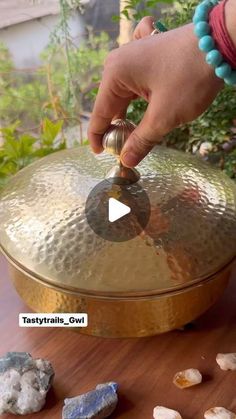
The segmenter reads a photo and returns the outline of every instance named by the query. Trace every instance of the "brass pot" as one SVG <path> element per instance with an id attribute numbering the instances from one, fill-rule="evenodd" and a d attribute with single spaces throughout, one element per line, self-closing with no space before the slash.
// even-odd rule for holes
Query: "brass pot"
<path id="1" fill-rule="evenodd" d="M 146 336 L 164 332 L 181 326 L 193 320 L 206 311 L 221 295 L 227 284 L 232 264 L 236 255 L 236 185 L 218 170 L 190 155 L 158 146 L 135 170 L 123 168 L 119 162 L 111 169 L 117 159 L 108 154 L 94 155 L 87 146 L 75 149 L 57 152 L 32 164 L 13 177 L 0 195 L 0 243 L 2 251 L 8 258 L 12 278 L 17 291 L 29 307 L 38 312 L 88 312 L 89 326 L 79 330 L 83 333 L 111 337 Z M 149 220 L 140 228 L 139 219 L 131 214 L 123 218 L 120 229 L 128 234 L 126 240 L 120 241 L 104 239 L 104 234 L 96 235 L 87 216 L 93 211 L 102 195 L 95 195 L 89 205 L 86 204 L 93 188 L 106 177 L 108 173 L 106 192 L 109 196 L 120 197 L 120 190 L 126 190 L 135 198 L 139 191 L 136 187 L 141 187 L 148 197 L 150 206 Z M 118 156 L 120 149 L 133 126 L 126 122 L 117 121 L 104 138 L 104 146 Z M 130 238 L 130 231 L 137 227 L 138 233 Z"/>

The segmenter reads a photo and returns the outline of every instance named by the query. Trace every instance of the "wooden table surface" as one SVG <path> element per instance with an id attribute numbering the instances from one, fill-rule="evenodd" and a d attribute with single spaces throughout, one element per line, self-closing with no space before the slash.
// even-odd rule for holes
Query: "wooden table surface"
<path id="1" fill-rule="evenodd" d="M 33 357 L 42 357 L 51 361 L 56 373 L 53 387 L 49 392 L 45 409 L 36 414 L 23 416 L 28 419 L 60 419 L 64 397 L 72 397 L 92 389 L 99 383 L 110 381 L 115 381 L 119 383 L 119 403 L 116 411 L 110 418 L 137 419 L 151 419 L 153 409 L 157 404 L 176 409 L 181 412 L 183 419 L 202 419 L 205 410 L 213 406 L 223 406 L 236 411 L 236 372 L 222 372 L 215 362 L 216 353 L 221 352 L 236 352 L 236 272 L 232 277 L 229 287 L 220 301 L 209 311 L 195 323 L 194 327 L 186 331 L 175 331 L 167 334 L 149 338 L 133 339 L 107 339 L 84 336 L 72 331 L 64 329 L 31 328 L 27 329 L 18 327 L 18 313 L 29 311 L 16 293 L 9 279 L 5 260 L 0 255 L 0 354 L 4 355 L 8 351 L 26 351 L 31 353 Z M 184 390 L 177 389 L 172 383 L 172 379 L 176 371 L 192 367 L 199 368 L 204 376 L 204 383 L 195 388 Z M 3 415 L 5 419 L 15 419 L 14 415 Z"/>

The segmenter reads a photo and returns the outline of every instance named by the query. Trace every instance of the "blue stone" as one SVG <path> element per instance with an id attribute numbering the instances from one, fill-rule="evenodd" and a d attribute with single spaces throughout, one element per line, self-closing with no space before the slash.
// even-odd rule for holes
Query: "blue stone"
<path id="1" fill-rule="evenodd" d="M 232 71 L 231 75 L 225 78 L 224 80 L 227 85 L 236 85 L 236 71 Z"/>
<path id="2" fill-rule="evenodd" d="M 199 42 L 199 46 L 200 50 L 205 51 L 203 52 L 208 52 L 212 50 L 214 48 L 215 44 L 214 40 L 213 39 L 210 35 L 205 35 L 207 36 L 202 37 Z"/>
<path id="3" fill-rule="evenodd" d="M 227 63 L 225 62 L 219 66 L 215 69 L 215 72 L 218 77 L 223 79 L 225 78 L 229 78 L 230 74 L 231 76 L 232 71 L 231 66 Z"/>
<path id="4" fill-rule="evenodd" d="M 208 16 L 209 12 L 209 11 L 212 7 L 213 6 L 206 2 L 204 2 L 202 3 L 196 7 L 195 13 L 193 18 L 193 22 L 196 23 L 200 22 L 201 21 L 207 21 Z"/>
<path id="5" fill-rule="evenodd" d="M 213 6 L 212 5 L 211 1 L 207 0 L 204 0 L 203 2 L 199 4 L 196 8 L 196 10 L 204 10 L 208 12 L 212 9 Z"/>
<path id="6" fill-rule="evenodd" d="M 221 53 L 218 50 L 214 49 L 209 52 L 206 57 L 206 62 L 214 67 L 215 67 L 219 66 L 222 62 L 223 61 L 223 57 Z"/>
<path id="7" fill-rule="evenodd" d="M 198 38 L 202 38 L 204 36 L 209 34 L 210 32 L 210 26 L 207 22 L 201 21 L 195 25 L 194 32 Z"/>
<path id="8" fill-rule="evenodd" d="M 203 11 L 202 12 L 198 12 L 196 11 L 193 17 L 193 23 L 196 24 L 201 21 L 206 21 L 207 19 L 207 13 Z"/>
<path id="9" fill-rule="evenodd" d="M 69 398 L 64 400 L 64 405 L 62 413 L 62 419 L 101 419 L 106 418 L 112 414 L 116 407 L 118 402 L 118 398 L 117 393 L 118 385 L 113 382 L 109 382 L 111 383 L 99 384 L 96 389 L 84 394 L 78 396 L 73 398 Z"/>
<path id="10" fill-rule="evenodd" d="M 109 386 L 111 386 L 113 388 L 114 392 L 117 392 L 118 390 L 118 384 L 115 382 L 108 382 L 110 383 L 100 384 L 96 386 L 96 390 L 102 388 Z"/>

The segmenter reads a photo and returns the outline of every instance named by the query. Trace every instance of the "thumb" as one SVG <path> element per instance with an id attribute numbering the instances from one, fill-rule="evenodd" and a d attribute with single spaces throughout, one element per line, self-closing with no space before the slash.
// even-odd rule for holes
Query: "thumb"
<path id="1" fill-rule="evenodd" d="M 151 150 L 156 144 L 160 142 L 163 135 L 165 134 L 159 125 L 157 120 L 159 119 L 158 112 L 155 105 L 155 109 L 152 109 L 152 104 L 150 103 L 144 116 L 142 120 L 135 130 L 131 134 L 127 140 L 122 150 L 120 158 L 123 165 L 127 167 L 133 167 L 137 165 Z"/>

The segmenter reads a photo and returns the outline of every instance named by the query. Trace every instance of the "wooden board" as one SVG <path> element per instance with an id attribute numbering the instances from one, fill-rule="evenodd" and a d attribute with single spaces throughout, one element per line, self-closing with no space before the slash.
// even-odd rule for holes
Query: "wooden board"
<path id="1" fill-rule="evenodd" d="M 187 331 L 176 331 L 163 335 L 150 338 L 132 339 L 105 339 L 84 336 L 72 331 L 63 329 L 19 329 L 18 324 L 18 313 L 29 311 L 17 295 L 9 279 L 5 261 L 0 257 L 0 355 L 8 351 L 28 351 L 35 357 L 43 357 L 51 361 L 56 373 L 53 389 L 49 393 L 45 409 L 39 413 L 33 415 L 23 416 L 28 419 L 60 419 L 64 397 L 72 397 L 94 388 L 97 384 L 112 380 L 118 382 L 120 387 L 118 408 L 111 418 L 134 419 L 151 419 L 153 408 L 157 405 L 162 405 L 179 410 L 184 419 L 202 419 L 205 410 L 213 406 L 223 406 L 236 411 L 236 372 L 224 372 L 220 370 L 215 361 L 216 353 L 221 352 L 236 352 L 236 272 L 233 276 L 229 287 L 219 303 L 195 323 L 195 327 Z M 179 390 L 172 383 L 172 379 L 176 371 L 190 367 L 199 368 L 204 375 L 204 383 L 197 387 L 186 390 Z M 14 415 L 4 415 L 5 419 L 15 419 Z"/>

